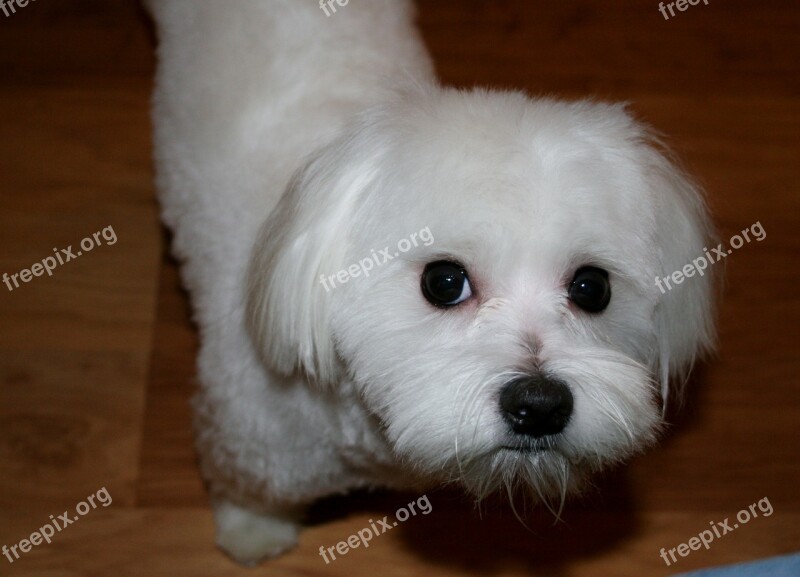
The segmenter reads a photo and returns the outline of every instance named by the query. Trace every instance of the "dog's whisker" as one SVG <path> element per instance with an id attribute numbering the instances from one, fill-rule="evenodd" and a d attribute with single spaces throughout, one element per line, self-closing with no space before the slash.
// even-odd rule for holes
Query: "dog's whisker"
<path id="1" fill-rule="evenodd" d="M 558 511 L 556 517 L 556 522 L 561 521 L 561 517 L 566 499 L 567 490 L 569 482 L 569 465 L 566 459 L 561 459 L 560 478 L 560 499 Z"/>
<path id="2" fill-rule="evenodd" d="M 513 466 L 506 476 L 504 474 L 504 483 L 509 504 L 514 515 L 520 523 L 524 527 L 529 531 L 531 531 L 524 519 L 524 515 L 519 514 L 516 508 L 515 501 L 515 497 L 518 493 L 514 486 L 517 481 L 519 476 L 517 470 L 519 466 L 518 462 L 515 462 Z"/>
<path id="3" fill-rule="evenodd" d="M 459 478 L 463 477 L 463 471 L 459 449 L 459 441 L 463 424 L 468 419 L 470 406 L 472 402 L 471 399 L 474 399 L 476 403 L 479 395 L 481 391 L 479 387 L 474 387 L 470 395 L 468 395 L 464 408 L 459 416 L 455 437 L 455 456 L 459 473 Z M 458 401 L 462 389 L 474 374 L 474 372 L 464 377 L 456 390 L 455 399 Z M 478 426 L 476 421 L 476 428 Z"/>

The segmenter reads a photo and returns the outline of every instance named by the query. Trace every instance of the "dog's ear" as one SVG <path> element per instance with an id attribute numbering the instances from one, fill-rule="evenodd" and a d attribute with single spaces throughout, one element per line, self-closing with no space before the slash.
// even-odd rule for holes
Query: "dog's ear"
<path id="1" fill-rule="evenodd" d="M 330 308 L 334 290 L 321 283 L 321 275 L 333 275 L 342 268 L 348 237 L 358 199 L 375 177 L 376 153 L 355 137 L 342 137 L 314 154 L 306 164 L 294 174 L 282 198 L 263 226 L 255 245 L 250 265 L 248 285 L 248 322 L 256 344 L 266 364 L 282 374 L 290 374 L 301 368 L 314 381 L 322 384 L 334 382 L 339 378 L 341 370 L 329 326 Z"/>
<path id="2" fill-rule="evenodd" d="M 721 265 L 707 262 L 706 252 L 716 245 L 715 235 L 700 188 L 683 172 L 660 143 L 656 142 L 651 149 L 648 176 L 652 192 L 655 196 L 655 245 L 659 253 L 657 274 L 662 281 L 652 288 L 657 292 L 656 325 L 659 351 L 655 370 L 660 379 L 663 403 L 665 407 L 671 390 L 680 401 L 681 391 L 695 361 L 702 355 L 712 350 L 715 343 L 715 279 L 721 275 Z M 691 278 L 684 278 L 680 285 L 669 280 L 669 287 L 662 279 L 671 279 L 674 273 L 685 269 L 690 264 L 695 271 Z"/>

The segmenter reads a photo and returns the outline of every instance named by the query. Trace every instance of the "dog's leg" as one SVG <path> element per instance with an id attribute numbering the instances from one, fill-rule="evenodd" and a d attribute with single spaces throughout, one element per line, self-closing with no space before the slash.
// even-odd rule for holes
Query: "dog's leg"
<path id="1" fill-rule="evenodd" d="M 216 527 L 216 544 L 234 560 L 242 565 L 253 566 L 266 559 L 277 556 L 296 545 L 299 528 L 300 511 L 277 512 L 272 514 L 247 508 L 225 500 L 219 500 L 212 505 Z"/>

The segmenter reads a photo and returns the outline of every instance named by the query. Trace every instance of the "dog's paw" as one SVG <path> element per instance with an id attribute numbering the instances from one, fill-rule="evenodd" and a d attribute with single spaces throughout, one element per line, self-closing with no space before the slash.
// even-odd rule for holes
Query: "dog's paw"
<path id="1" fill-rule="evenodd" d="M 214 515 L 216 526 L 216 544 L 234 560 L 242 565 L 253 566 L 266 559 L 278 556 L 297 544 L 299 524 L 289 518 L 259 513 L 225 501 L 214 504 Z"/>

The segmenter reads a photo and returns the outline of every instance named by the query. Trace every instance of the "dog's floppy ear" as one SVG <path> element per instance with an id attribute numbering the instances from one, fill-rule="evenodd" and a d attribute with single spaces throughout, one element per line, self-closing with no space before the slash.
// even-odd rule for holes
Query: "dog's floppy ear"
<path id="1" fill-rule="evenodd" d="M 722 272 L 704 257 L 706 250 L 716 245 L 713 227 L 709 218 L 701 189 L 669 158 L 669 153 L 656 141 L 651 151 L 648 169 L 649 183 L 656 202 L 655 245 L 659 253 L 657 273 L 660 279 L 667 279 L 690 264 L 696 271 L 691 278 L 686 278 L 679 284 L 654 283 L 653 290 L 657 291 L 656 323 L 659 347 L 656 370 L 660 378 L 663 400 L 665 408 L 671 387 L 680 399 L 680 391 L 695 361 L 701 355 L 713 349 L 715 341 L 715 278 Z M 705 268 L 699 271 L 705 261 Z"/>
<path id="2" fill-rule="evenodd" d="M 340 369 L 329 327 L 329 316 L 332 293 L 320 283 L 321 275 L 331 275 L 342 269 L 348 233 L 359 196 L 375 178 L 376 148 L 370 150 L 361 139 L 352 136 L 341 138 L 321 149 L 293 176 L 282 198 L 263 226 L 254 247 L 249 273 L 248 292 L 248 320 L 253 337 L 266 364 L 282 374 L 290 374 L 301 368 L 315 382 L 328 383 L 338 380 Z"/>

